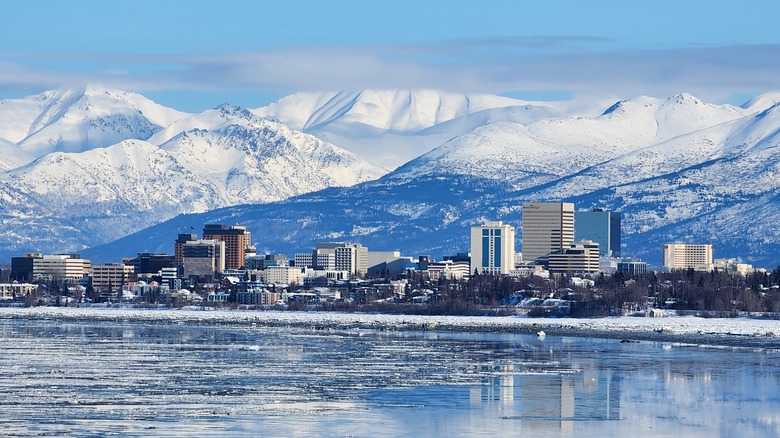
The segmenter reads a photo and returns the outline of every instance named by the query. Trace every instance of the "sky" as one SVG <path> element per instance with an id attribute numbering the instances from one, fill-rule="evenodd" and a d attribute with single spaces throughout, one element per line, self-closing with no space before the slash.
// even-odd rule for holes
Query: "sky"
<path id="1" fill-rule="evenodd" d="M 777 31 L 780 3 L 775 0 L 647 1 L 580 0 L 510 1 L 475 0 L 315 1 L 290 0 L 274 1 L 132 0 L 0 1 L 4 19 L 0 29 L 0 99 L 21 97 L 49 90 L 94 84 L 143 94 L 160 104 L 195 113 L 226 102 L 257 109 L 293 92 L 375 89 L 431 89 L 468 93 L 489 93 L 531 100 L 560 100 L 630 98 L 642 95 L 664 97 L 687 92 L 710 102 L 740 104 L 761 93 L 780 91 L 780 37 Z"/>

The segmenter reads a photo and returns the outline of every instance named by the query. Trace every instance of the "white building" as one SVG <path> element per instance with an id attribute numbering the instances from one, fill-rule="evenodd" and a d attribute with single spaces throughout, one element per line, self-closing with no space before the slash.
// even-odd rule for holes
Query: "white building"
<path id="1" fill-rule="evenodd" d="M 731 273 L 738 273 L 742 275 L 746 275 L 754 272 L 754 268 L 751 264 L 741 263 L 741 261 L 732 258 L 730 259 L 715 259 L 713 262 L 712 268 L 719 271 Z"/>
<path id="2" fill-rule="evenodd" d="M 470 273 L 477 271 L 481 274 L 508 274 L 515 266 L 515 228 L 500 221 L 487 221 L 479 226 L 471 226 L 471 258 Z"/>
<path id="3" fill-rule="evenodd" d="M 522 253 L 524 260 L 530 262 L 537 261 L 545 264 L 547 255 L 555 251 L 566 249 L 574 240 L 574 203 L 555 203 L 529 202 L 522 205 L 522 223 L 521 227 L 522 237 Z"/>
<path id="4" fill-rule="evenodd" d="M 261 273 L 266 284 L 303 284 L 303 276 L 302 269 L 297 267 L 279 266 L 271 266 L 260 272 Z"/>
<path id="5" fill-rule="evenodd" d="M 25 297 L 29 294 L 35 292 L 39 286 L 37 284 L 23 283 L 19 283 L 15 282 L 13 283 L 6 283 L 0 284 L 0 300 L 10 300 L 14 298 L 20 298 Z"/>
<path id="6" fill-rule="evenodd" d="M 90 261 L 74 255 L 44 255 L 40 258 L 33 259 L 33 280 L 60 280 L 71 279 L 78 280 L 89 274 L 91 265 Z"/>
<path id="7" fill-rule="evenodd" d="M 384 263 L 390 263 L 401 258 L 401 254 L 400 251 L 367 251 L 367 266 L 372 267 Z"/>
<path id="8" fill-rule="evenodd" d="M 472 272 L 470 269 L 470 264 L 466 262 L 454 262 L 450 259 L 445 261 L 440 261 L 430 262 L 428 265 L 428 272 L 431 280 L 437 280 L 440 278 L 459 280 L 469 277 Z"/>
<path id="9" fill-rule="evenodd" d="M 342 242 L 328 242 L 317 244 L 310 261 L 302 255 L 296 257 L 304 264 L 300 267 L 312 267 L 317 270 L 332 271 L 345 271 L 350 272 L 350 275 L 365 275 L 368 271 L 368 248 L 361 245 Z"/>
<path id="10" fill-rule="evenodd" d="M 549 271 L 547 270 L 541 265 L 522 264 L 517 266 L 510 271 L 509 275 L 513 277 L 521 277 L 526 278 L 532 276 L 536 276 L 544 278 L 549 278 Z"/>
<path id="11" fill-rule="evenodd" d="M 694 268 L 693 269 L 699 271 L 708 271 L 712 269 L 712 244 L 687 244 L 677 243 L 675 244 L 665 244 L 663 250 L 664 267 L 669 270 Z"/>

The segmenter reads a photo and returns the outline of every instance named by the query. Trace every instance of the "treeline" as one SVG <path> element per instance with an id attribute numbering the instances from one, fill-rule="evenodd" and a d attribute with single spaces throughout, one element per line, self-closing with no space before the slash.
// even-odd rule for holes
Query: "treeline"
<path id="1" fill-rule="evenodd" d="M 633 310 L 641 310 L 649 307 L 701 312 L 716 316 L 726 316 L 743 312 L 756 313 L 780 313 L 780 265 L 771 272 L 757 272 L 746 275 L 718 271 L 700 272 L 692 269 L 663 273 L 650 273 L 639 275 L 618 272 L 612 275 L 599 275 L 591 279 L 592 285 L 576 286 L 569 275 L 559 275 L 546 279 L 534 276 L 523 278 L 487 275 L 474 275 L 469 280 L 459 281 L 441 279 L 432 283 L 420 274 L 410 274 L 408 288 L 410 292 L 404 301 L 411 301 L 415 293 L 428 289 L 434 291 L 428 305 L 439 308 L 455 310 L 455 304 L 461 305 L 459 314 L 485 314 L 494 309 L 515 304 L 519 298 L 554 298 L 571 300 L 571 316 L 617 315 Z"/>

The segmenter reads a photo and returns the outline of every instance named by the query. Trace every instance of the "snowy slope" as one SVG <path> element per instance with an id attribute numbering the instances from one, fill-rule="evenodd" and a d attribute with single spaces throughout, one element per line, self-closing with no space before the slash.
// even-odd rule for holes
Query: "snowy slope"
<path id="1" fill-rule="evenodd" d="M 99 147 L 105 147 L 126 139 L 144 139 L 186 114 L 157 104 L 137 94 L 91 86 L 81 89 L 71 89 L 52 91 L 24 98 L 0 101 L 0 137 L 17 144 L 22 151 L 37 158 L 52 152 L 79 152 Z"/>
<path id="2" fill-rule="evenodd" d="M 253 110 L 255 114 L 275 118 L 292 127 L 311 134 L 365 157 L 389 169 L 393 169 L 454 137 L 468 132 L 481 125 L 497 121 L 512 121 L 523 123 L 564 113 L 562 105 L 540 102 L 529 102 L 493 95 L 468 95 L 427 90 L 406 91 L 384 90 L 366 90 L 359 92 L 320 93 L 298 93 L 265 107 Z"/>
<path id="3" fill-rule="evenodd" d="M 678 152 L 694 161 L 705 158 L 671 140 L 743 117 L 750 112 L 737 107 L 706 104 L 686 93 L 665 100 L 643 97 L 617 103 L 598 117 L 551 117 L 526 123 L 489 123 L 452 140 L 398 169 L 394 177 L 404 179 L 414 178 L 420 175 L 445 174 L 476 174 L 492 176 L 505 182 L 515 189 L 527 188 L 552 181 L 625 155 L 641 155 L 639 159 L 619 171 L 604 172 L 614 183 L 614 178 L 633 174 L 642 175 L 641 166 L 655 168 L 659 163 L 645 160 L 647 154 L 640 153 L 643 149 L 668 142 L 667 150 L 655 156 L 682 168 L 683 160 L 665 160 Z M 573 190 L 587 189 L 588 185 L 580 185 Z"/>
<path id="4" fill-rule="evenodd" d="M 275 117 L 297 130 L 309 131 L 328 125 L 362 125 L 386 132 L 412 133 L 434 125 L 485 109 L 523 105 L 527 102 L 494 95 L 466 95 L 428 90 L 405 91 L 389 90 L 366 90 L 357 92 L 319 93 L 300 93 L 286 97 L 268 106 L 254 110 L 257 115 Z"/>
<path id="5" fill-rule="evenodd" d="M 160 148 L 171 152 L 189 169 L 200 175 L 211 179 L 215 185 L 224 185 L 227 199 L 235 203 L 243 201 L 261 202 L 274 201 L 307 192 L 333 186 L 347 186 L 378 178 L 387 171 L 364 161 L 352 154 L 307 134 L 292 130 L 280 123 L 254 116 L 247 109 L 224 105 L 216 109 L 207 111 L 194 117 L 183 119 L 172 125 L 175 129 L 167 129 L 150 139 L 155 142 L 166 139 L 171 132 L 180 130 L 186 126 L 187 130 L 165 141 Z"/>
<path id="6" fill-rule="evenodd" d="M 0 138 L 0 171 L 11 169 L 27 163 L 32 160 L 31 156 L 25 152 L 20 150 L 14 143 Z"/>

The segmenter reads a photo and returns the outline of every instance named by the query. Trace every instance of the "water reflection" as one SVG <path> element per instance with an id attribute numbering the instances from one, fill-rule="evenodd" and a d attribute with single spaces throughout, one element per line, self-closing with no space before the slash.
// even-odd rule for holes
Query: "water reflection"
<path id="1" fill-rule="evenodd" d="M 620 392 L 619 379 L 613 378 L 613 372 L 608 370 L 589 370 L 568 374 L 518 374 L 514 364 L 501 365 L 501 375 L 487 380 L 483 385 L 471 387 L 469 391 L 470 408 L 497 412 L 504 420 L 519 420 L 522 424 L 522 431 L 534 434 L 542 432 L 549 433 L 556 429 L 561 430 L 561 436 L 567 436 L 574 431 L 573 421 L 620 420 Z"/>

